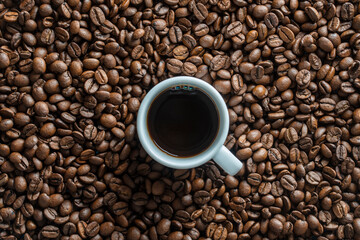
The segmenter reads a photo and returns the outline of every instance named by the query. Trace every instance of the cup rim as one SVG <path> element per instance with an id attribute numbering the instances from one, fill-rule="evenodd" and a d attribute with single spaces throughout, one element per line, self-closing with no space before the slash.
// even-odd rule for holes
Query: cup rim
<path id="1" fill-rule="evenodd" d="M 147 153 L 156 161 L 168 167 L 179 169 L 186 169 L 196 167 L 208 161 L 218 152 L 225 141 L 228 134 L 229 124 L 229 119 L 227 107 L 220 93 L 212 86 L 208 83 L 198 78 L 186 76 L 177 76 L 162 81 L 153 87 L 146 95 L 142 101 L 137 117 L 137 131 L 140 142 Z M 189 157 L 175 157 L 167 154 L 158 148 L 151 138 L 147 125 L 147 118 L 148 112 L 153 101 L 161 92 L 173 86 L 183 84 L 188 84 L 199 88 L 205 92 L 213 101 L 218 110 L 219 118 L 219 127 L 217 135 L 211 145 L 204 151 L 196 155 Z"/>

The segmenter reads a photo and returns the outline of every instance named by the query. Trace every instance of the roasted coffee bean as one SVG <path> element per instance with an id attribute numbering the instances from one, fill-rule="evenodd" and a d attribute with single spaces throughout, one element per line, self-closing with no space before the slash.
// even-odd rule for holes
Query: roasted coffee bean
<path id="1" fill-rule="evenodd" d="M 40 232 L 41 236 L 45 238 L 54 239 L 58 237 L 60 233 L 60 231 L 58 227 L 50 225 L 47 225 L 42 228 Z"/>
<path id="2" fill-rule="evenodd" d="M 94 237 L 100 230 L 100 225 L 95 221 L 94 221 L 90 223 L 86 226 L 86 230 L 85 231 L 87 236 L 92 237 Z"/>
<path id="3" fill-rule="evenodd" d="M 214 165 L 211 165 L 206 171 L 207 175 L 210 179 L 214 180 L 214 181 L 220 177 L 220 172 L 218 168 Z"/>
<path id="4" fill-rule="evenodd" d="M 259 187 L 258 192 L 259 190 L 259 194 L 264 195 L 268 194 L 268 192 L 269 194 L 272 188 L 271 183 L 267 182 L 266 183 L 264 182 L 260 184 Z"/>
<path id="5" fill-rule="evenodd" d="M 318 185 L 320 183 L 321 179 L 320 175 L 317 173 L 313 171 L 311 171 L 307 173 L 305 178 L 308 183 L 312 185 Z"/>
<path id="6" fill-rule="evenodd" d="M 311 80 L 310 71 L 309 71 L 305 69 L 304 69 L 300 71 L 299 71 L 296 76 L 296 81 L 299 87 L 300 88 L 305 89 L 303 88 L 307 88 L 310 83 Z"/>
<path id="7" fill-rule="evenodd" d="M 50 221 L 54 221 L 57 216 L 57 213 L 55 209 L 51 208 L 47 208 L 44 210 L 44 214 L 45 218 L 46 218 Z"/>
<path id="8" fill-rule="evenodd" d="M 214 207 L 210 206 L 209 206 L 205 208 L 204 209 L 202 213 L 201 217 L 204 222 L 211 222 L 214 218 L 216 213 L 216 209 Z"/>
<path id="9" fill-rule="evenodd" d="M 274 13 L 270 12 L 272 13 L 267 13 L 264 18 L 264 20 L 266 25 L 269 29 L 276 28 L 278 26 L 279 22 L 279 20 L 275 13 Z"/>
<path id="10" fill-rule="evenodd" d="M 9 54 L 7 54 L 4 52 L 0 52 L 0 67 L 1 69 L 6 68 L 10 65 L 10 59 L 8 55 Z"/>
<path id="11" fill-rule="evenodd" d="M 168 70 L 175 74 L 180 74 L 182 70 L 183 62 L 180 61 L 180 60 L 173 58 L 168 61 L 166 67 L 167 65 Z"/>
<path id="12" fill-rule="evenodd" d="M 231 37 L 236 35 L 240 33 L 242 31 L 242 27 L 243 27 L 241 22 L 240 21 L 237 21 L 230 23 L 226 30 L 228 35 Z"/>
<path id="13" fill-rule="evenodd" d="M 260 174 L 255 173 L 251 173 L 251 175 L 250 173 L 247 179 L 248 183 L 254 186 L 256 186 L 260 185 L 260 184 L 262 180 L 262 178 Z"/>
<path id="14" fill-rule="evenodd" d="M 229 57 L 220 55 L 216 55 L 211 61 L 210 68 L 215 71 L 220 70 L 222 68 L 227 68 L 230 63 L 229 61 Z"/>
<path id="15" fill-rule="evenodd" d="M 208 15 L 208 11 L 205 5 L 201 3 L 196 3 L 196 4 L 194 3 L 192 7 L 192 10 L 195 16 L 200 22 L 206 19 Z"/>
<path id="16" fill-rule="evenodd" d="M 282 40 L 287 43 L 289 43 L 293 41 L 295 37 L 293 32 L 288 28 L 287 27 L 283 27 L 279 29 L 279 35 Z"/>
<path id="17" fill-rule="evenodd" d="M 209 192 L 202 190 L 195 192 L 194 195 L 194 202 L 197 204 L 201 205 L 205 204 L 211 200 L 211 196 Z"/>
<path id="18" fill-rule="evenodd" d="M 285 141 L 289 143 L 290 144 L 292 144 L 298 141 L 299 137 L 297 131 L 293 128 L 291 127 L 286 130 L 284 135 Z"/>
<path id="19" fill-rule="evenodd" d="M 104 13 L 101 8 L 97 7 L 92 7 L 90 10 L 89 15 L 92 22 L 93 23 L 97 26 L 99 26 L 103 24 L 105 22 L 106 18 Z"/>
<path id="20" fill-rule="evenodd" d="M 269 160 L 275 164 L 280 163 L 282 158 L 281 159 L 281 154 L 279 150 L 275 148 L 271 148 L 268 150 L 268 154 Z"/>
<path id="21" fill-rule="evenodd" d="M 297 183 L 295 179 L 290 175 L 284 175 L 280 180 L 280 182 L 283 188 L 284 188 L 289 191 L 294 191 L 297 187 Z"/>
<path id="22" fill-rule="evenodd" d="M 55 39 L 55 34 L 54 30 L 50 29 L 51 28 L 47 28 L 43 30 L 41 34 L 41 38 L 40 39 L 43 44 L 50 45 L 54 43 Z"/>
<path id="23" fill-rule="evenodd" d="M 8 11 L 10 12 L 6 12 L 4 16 L 4 20 L 7 22 L 16 22 L 18 18 L 19 14 L 18 12 L 12 11 Z"/>
<path id="24" fill-rule="evenodd" d="M 93 140 L 96 136 L 97 135 L 97 131 L 96 127 L 92 125 L 89 125 L 85 127 L 84 132 L 84 137 L 89 140 Z"/>

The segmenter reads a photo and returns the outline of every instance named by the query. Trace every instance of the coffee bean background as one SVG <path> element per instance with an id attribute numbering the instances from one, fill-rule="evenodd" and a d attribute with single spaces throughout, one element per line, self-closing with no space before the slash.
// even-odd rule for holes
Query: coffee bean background
<path id="1" fill-rule="evenodd" d="M 51 239 L 72 240 L 88 239 L 171 240 L 320 239 L 360 239 L 360 78 L 360 1 L 332 0 L 308 1 L 288 0 L 70 0 L 0 0 L 0 239 Z M 234 177 L 227 175 L 212 162 L 191 170 L 175 170 L 164 167 L 151 159 L 140 145 L 136 133 L 136 117 L 141 101 L 149 90 L 160 81 L 176 75 L 196 76 L 213 85 L 223 96 L 229 109 L 230 129 L 225 145 L 244 163 L 244 168 Z"/>

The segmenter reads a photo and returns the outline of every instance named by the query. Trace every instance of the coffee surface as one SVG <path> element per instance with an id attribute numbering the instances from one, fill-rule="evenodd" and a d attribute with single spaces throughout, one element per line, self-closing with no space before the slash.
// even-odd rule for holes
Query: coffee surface
<path id="1" fill-rule="evenodd" d="M 219 119 L 216 107 L 210 98 L 204 93 L 197 89 L 188 90 L 180 89 L 172 89 L 164 92 L 155 99 L 151 105 L 148 115 L 147 123 L 150 134 L 155 144 L 168 154 L 179 157 L 186 157 L 195 155 L 203 151 L 209 147 L 216 136 L 218 131 Z"/>

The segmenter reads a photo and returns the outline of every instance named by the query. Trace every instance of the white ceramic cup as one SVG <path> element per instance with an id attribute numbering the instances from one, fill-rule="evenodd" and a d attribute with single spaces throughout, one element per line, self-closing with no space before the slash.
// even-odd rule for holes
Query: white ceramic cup
<path id="1" fill-rule="evenodd" d="M 202 80 L 193 77 L 181 76 L 167 79 L 159 83 L 150 90 L 142 101 L 137 118 L 137 131 L 141 143 L 146 152 L 156 161 L 168 167 L 179 169 L 187 169 L 196 167 L 201 165 L 212 159 L 229 174 L 234 175 L 242 168 L 242 163 L 223 145 L 228 134 L 229 126 L 229 117 L 227 107 L 221 95 L 209 84 Z M 159 94 L 165 90 L 180 85 L 185 85 L 194 87 L 200 89 L 208 95 L 212 100 L 218 111 L 219 121 L 218 132 L 213 142 L 208 148 L 196 155 L 184 158 L 184 157 L 179 158 L 170 155 L 159 149 L 150 136 L 149 130 L 147 126 L 147 118 L 148 112 L 153 101 Z"/>

